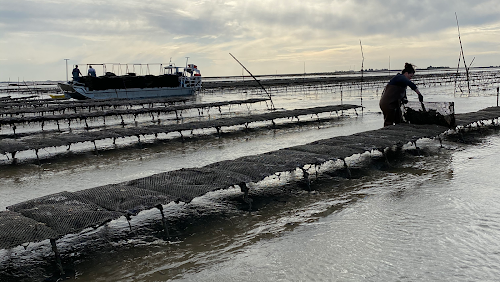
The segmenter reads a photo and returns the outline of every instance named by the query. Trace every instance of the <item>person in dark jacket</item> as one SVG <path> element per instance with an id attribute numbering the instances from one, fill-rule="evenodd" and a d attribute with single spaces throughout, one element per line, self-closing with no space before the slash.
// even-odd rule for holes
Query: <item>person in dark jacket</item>
<path id="1" fill-rule="evenodd" d="M 407 102 L 406 91 L 407 86 L 417 93 L 420 102 L 423 102 L 423 97 L 415 84 L 411 80 L 416 72 L 413 65 L 406 62 L 405 67 L 401 73 L 392 78 L 386 86 L 381 97 L 379 104 L 384 116 L 384 127 L 395 124 L 401 123 L 403 120 L 401 105 Z"/>
<path id="2" fill-rule="evenodd" d="M 82 75 L 78 67 L 78 65 L 76 65 L 74 69 L 72 71 L 73 80 L 77 82 L 80 80 L 80 75 Z"/>
<path id="3" fill-rule="evenodd" d="M 96 71 L 90 64 L 88 71 L 88 76 L 95 77 L 96 77 Z"/>

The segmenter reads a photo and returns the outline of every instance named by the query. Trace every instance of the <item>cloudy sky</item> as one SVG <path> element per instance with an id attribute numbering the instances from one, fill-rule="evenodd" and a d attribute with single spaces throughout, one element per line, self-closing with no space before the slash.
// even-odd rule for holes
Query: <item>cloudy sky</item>
<path id="1" fill-rule="evenodd" d="M 254 74 L 301 73 L 360 69 L 362 61 L 360 43 L 361 39 L 365 59 L 363 67 L 377 69 L 387 68 L 402 69 L 406 60 L 423 69 L 431 65 L 456 67 L 460 51 L 455 13 L 457 13 L 467 63 L 474 59 L 473 66 L 500 65 L 500 1 L 496 0 L 308 0 L 233 0 L 188 1 L 158 0 L 82 0 L 78 1 L 56 0 L 0 0 L 0 81 L 64 80 L 66 75 L 65 59 L 69 59 L 68 66 L 80 64 L 84 71 L 87 64 L 108 63 L 136 64 L 150 64 L 150 73 L 159 74 L 159 63 L 167 64 L 170 59 L 179 66 L 185 65 L 186 57 L 198 66 L 204 76 L 241 75 L 242 69 L 229 53 L 233 54 Z M 146 71 L 145 66 L 141 71 L 137 65 L 135 72 Z M 97 67 L 98 75 L 102 74 L 102 68 Z"/>

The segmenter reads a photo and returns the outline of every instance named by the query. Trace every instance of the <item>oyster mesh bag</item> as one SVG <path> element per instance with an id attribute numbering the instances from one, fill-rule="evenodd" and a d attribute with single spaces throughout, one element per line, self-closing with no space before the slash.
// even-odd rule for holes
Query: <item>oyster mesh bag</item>
<path id="1" fill-rule="evenodd" d="M 406 121 L 412 124 L 435 124 L 450 127 L 450 128 L 455 126 L 454 102 L 423 102 L 423 103 L 411 101 L 404 105 L 403 112 L 403 116 Z"/>

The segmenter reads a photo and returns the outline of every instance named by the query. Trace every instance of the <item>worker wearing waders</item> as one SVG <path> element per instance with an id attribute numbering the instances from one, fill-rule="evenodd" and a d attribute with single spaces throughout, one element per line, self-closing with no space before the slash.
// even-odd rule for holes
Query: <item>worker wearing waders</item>
<path id="1" fill-rule="evenodd" d="M 82 75 L 78 67 L 78 65 L 76 65 L 72 72 L 73 80 L 77 82 L 79 81 L 80 74 L 81 75 Z"/>
<path id="2" fill-rule="evenodd" d="M 384 116 L 384 127 L 387 126 L 400 123 L 403 121 L 403 117 L 401 109 L 401 105 L 407 103 L 406 88 L 408 86 L 418 94 L 419 101 L 423 103 L 423 97 L 415 84 L 411 80 L 415 74 L 415 70 L 412 64 L 406 63 L 405 67 L 401 73 L 392 78 L 386 86 L 381 97 L 379 104 Z"/>

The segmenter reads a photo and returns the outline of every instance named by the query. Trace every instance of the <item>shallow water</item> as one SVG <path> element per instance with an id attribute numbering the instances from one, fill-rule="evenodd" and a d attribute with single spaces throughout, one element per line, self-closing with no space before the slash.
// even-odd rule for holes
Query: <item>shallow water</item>
<path id="1" fill-rule="evenodd" d="M 113 183 L 117 183 L 162 172 L 188 167 L 203 166 L 214 162 L 262 153 L 322 139 L 376 129 L 382 126 L 382 117 L 377 103 L 382 90 L 381 85 L 364 89 L 362 102 L 359 89 L 346 87 L 332 91 L 281 92 L 272 94 L 276 108 L 287 110 L 328 105 L 347 104 L 363 105 L 363 110 L 345 112 L 348 117 L 320 124 L 316 124 L 273 130 L 266 128 L 249 133 L 242 132 L 219 138 L 213 135 L 207 136 L 205 131 L 196 136 L 193 140 L 184 143 L 174 137 L 156 146 L 136 147 L 131 149 L 102 152 L 97 155 L 91 150 L 86 153 L 80 153 L 71 158 L 54 158 L 41 165 L 0 166 L 0 209 L 19 202 L 62 191 L 75 191 Z M 421 89 L 427 102 L 455 101 L 455 113 L 475 111 L 496 104 L 496 93 L 492 89 L 488 92 L 481 91 L 469 97 L 462 97 L 454 94 L 452 82 L 445 85 L 428 86 Z M 254 98 L 263 95 L 238 92 L 223 92 L 198 96 L 198 102 L 208 102 Z M 267 109 L 265 102 L 250 107 L 250 113 L 260 113 Z M 230 109 L 233 114 L 248 114 L 248 109 L 242 105 Z M 52 148 L 41 150 L 39 154 L 56 155 Z M 416 100 L 416 95 L 409 94 L 409 100 Z M 33 152 L 29 151 L 25 153 L 33 156 Z M 22 157 L 22 152 L 17 155 Z"/>
<path id="2" fill-rule="evenodd" d="M 101 255 L 76 263 L 77 278 L 86 281 L 330 281 L 495 281 L 500 273 L 500 204 L 499 179 L 487 175 L 498 174 L 498 167 L 492 166 L 500 151 L 500 135 L 486 137 L 483 144 L 471 146 L 446 146 L 442 150 L 435 144 L 429 144 L 429 156 L 406 156 L 405 160 L 386 170 L 371 170 L 352 180 L 329 178 L 322 179 L 313 185 L 314 192 L 308 193 L 292 185 L 282 189 L 258 190 L 253 196 L 259 209 L 249 214 L 237 208 L 241 203 L 228 192 L 224 195 L 210 195 L 193 203 L 194 209 L 206 212 L 195 226 L 190 226 L 179 232 L 180 240 L 170 243 L 148 242 L 140 240 L 123 243 L 123 248 L 105 256 Z"/>
<path id="3" fill-rule="evenodd" d="M 387 167 L 379 163 L 360 170 L 354 179 L 325 175 L 313 184 L 313 191 L 308 194 L 300 184 L 284 179 L 277 179 L 252 186 L 253 211 L 249 213 L 238 189 L 210 193 L 186 205 L 169 204 L 165 207 L 171 227 L 170 241 L 162 240 L 164 235 L 158 229 L 158 210 L 147 211 L 132 219 L 133 233 L 128 232 L 128 223 L 123 219 L 112 222 L 106 228 L 58 240 L 67 267 L 75 269 L 77 281 L 281 281 L 411 281 L 420 280 L 443 281 L 493 281 L 500 275 L 500 228 L 499 179 L 489 176 L 499 174 L 496 159 L 500 152 L 500 134 L 486 137 L 480 145 L 446 143 L 442 149 L 437 141 L 419 141 L 425 156 L 408 155 Z M 321 125 L 306 125 L 232 133 L 220 138 L 213 136 L 201 136 L 184 143 L 174 140 L 141 148 L 78 155 L 68 159 L 55 159 L 41 166 L 25 165 L 2 167 L 0 171 L 0 207 L 61 191 L 73 191 L 124 181 L 184 167 L 196 167 L 223 160 L 261 153 L 326 138 L 380 128 L 383 120 L 378 108 L 379 89 L 364 89 L 362 114 L 332 120 Z M 455 112 L 468 112 L 495 105 L 496 97 L 491 93 L 469 97 L 455 97 L 450 85 L 422 89 L 427 101 L 455 101 Z M 50 244 L 44 242 L 13 250 L 14 254 L 1 251 L 2 263 L 40 265 L 41 270 L 34 273 L 46 276 L 52 266 Z M 340 103 L 339 92 L 277 93 L 274 99 L 275 106 L 289 109 Z M 250 97 L 243 93 L 221 93 L 200 96 L 202 102 Z M 361 104 L 356 91 L 343 90 L 343 103 Z M 350 165 L 357 166 L 355 158 Z"/>

